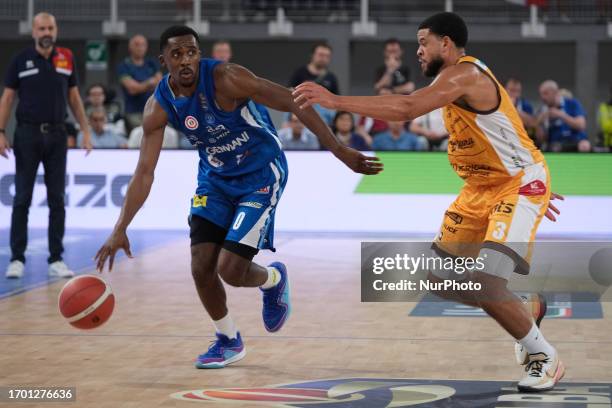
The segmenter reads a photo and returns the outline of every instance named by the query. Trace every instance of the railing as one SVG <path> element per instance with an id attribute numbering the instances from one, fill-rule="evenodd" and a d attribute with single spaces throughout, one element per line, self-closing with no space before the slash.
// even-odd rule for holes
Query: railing
<path id="1" fill-rule="evenodd" d="M 289 19 L 298 22 L 346 22 L 359 20 L 361 0 L 201 0 L 202 18 L 210 21 L 253 22 L 263 22 L 275 18 L 277 8 L 282 7 Z M 539 14 L 543 21 L 554 24 L 569 23 L 587 24 L 602 23 L 612 20 L 612 6 L 610 0 L 548 0 L 549 5 L 540 9 Z M 193 0 L 118 0 L 118 16 L 120 20 L 137 21 L 184 21 L 192 18 Z M 470 24 L 485 23 L 520 23 L 529 20 L 529 8 L 504 0 L 451 0 L 453 11 L 462 15 Z M 369 0 L 369 19 L 382 23 L 415 23 L 436 12 L 444 10 L 447 2 L 443 0 Z M 108 18 L 110 11 L 110 0 L 34 0 L 34 11 L 49 11 L 61 20 L 74 21 L 101 21 Z M 27 0 L 1 0 L 0 5 L 0 20 L 27 20 Z"/>

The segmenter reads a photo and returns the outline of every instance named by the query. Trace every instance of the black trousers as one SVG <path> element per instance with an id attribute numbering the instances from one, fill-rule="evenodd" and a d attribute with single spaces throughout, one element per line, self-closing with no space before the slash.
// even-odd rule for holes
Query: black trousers
<path id="1" fill-rule="evenodd" d="M 12 254 L 11 261 L 17 260 L 25 262 L 25 252 L 27 244 L 27 229 L 29 209 L 32 201 L 33 190 L 39 165 L 42 161 L 44 171 L 44 181 L 46 186 L 49 211 L 48 242 L 50 255 L 48 259 L 49 263 L 62 260 L 63 246 L 63 239 L 65 227 L 65 187 L 67 148 L 67 137 L 64 125 L 43 127 L 39 125 L 19 124 L 15 132 L 13 149 L 16 160 L 15 193 L 12 213 L 10 239 L 10 243 Z"/>

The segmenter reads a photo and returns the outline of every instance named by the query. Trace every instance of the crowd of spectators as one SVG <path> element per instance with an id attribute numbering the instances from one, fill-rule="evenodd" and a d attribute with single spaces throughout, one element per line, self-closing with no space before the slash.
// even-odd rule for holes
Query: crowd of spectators
<path id="1" fill-rule="evenodd" d="M 161 68 L 156 60 L 147 56 L 148 42 L 142 35 L 136 35 L 129 40 L 128 54 L 117 68 L 121 100 L 103 84 L 93 84 L 86 90 L 85 107 L 92 131 L 93 147 L 138 148 L 142 137 L 142 113 L 145 103 L 162 77 Z M 516 78 L 508 78 L 504 83 L 504 87 L 517 110 L 527 132 L 539 148 L 545 151 L 560 152 L 587 152 L 597 149 L 608 149 L 612 147 L 612 88 L 609 100 L 599 106 L 597 119 L 599 132 L 595 149 L 586 134 L 587 119 L 580 101 L 573 97 L 571 91 L 562 88 L 553 80 L 544 80 L 539 88 L 539 102 L 529 101 L 523 95 L 522 82 Z M 411 121 L 390 123 L 373 118 L 356 116 L 347 112 L 337 112 L 315 105 L 315 109 L 342 143 L 360 150 L 446 151 L 449 136 L 444 123 L 442 108 Z M 404 53 L 401 42 L 394 37 L 383 42 L 382 61 L 373 71 L 372 93 L 380 95 L 393 94 L 409 95 L 416 90 L 409 67 L 403 59 Z M 305 65 L 295 68 L 286 85 L 291 88 L 305 81 L 314 81 L 336 94 L 341 94 L 338 78 L 330 68 L 333 54 L 332 46 L 324 42 L 317 42 L 313 46 Z M 285 150 L 322 150 L 317 139 L 294 115 L 287 114 L 277 133 Z M 163 148 L 192 148 L 185 136 L 168 127 L 164 140 Z M 228 63 L 232 58 L 232 47 L 228 41 L 220 40 L 212 45 L 211 57 Z M 69 146 L 78 146 L 78 137 L 75 131 Z"/>

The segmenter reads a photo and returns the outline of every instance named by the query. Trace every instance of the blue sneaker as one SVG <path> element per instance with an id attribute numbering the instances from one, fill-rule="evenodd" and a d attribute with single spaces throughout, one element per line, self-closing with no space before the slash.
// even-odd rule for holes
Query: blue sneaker
<path id="1" fill-rule="evenodd" d="M 275 332 L 281 329 L 291 313 L 290 292 L 290 288 L 287 270 L 284 264 L 280 262 L 274 262 L 268 266 L 274 267 L 280 272 L 281 278 L 280 282 L 274 287 L 267 289 L 261 289 L 263 296 L 263 305 L 262 316 L 266 330 L 270 332 Z"/>
<path id="2" fill-rule="evenodd" d="M 246 348 L 245 348 L 239 332 L 236 339 L 230 339 L 224 335 L 216 332 L 217 339 L 209 348 L 207 352 L 199 356 L 195 364 L 195 367 L 201 369 L 210 369 L 223 368 L 227 365 L 240 360 L 245 357 L 246 353 Z"/>

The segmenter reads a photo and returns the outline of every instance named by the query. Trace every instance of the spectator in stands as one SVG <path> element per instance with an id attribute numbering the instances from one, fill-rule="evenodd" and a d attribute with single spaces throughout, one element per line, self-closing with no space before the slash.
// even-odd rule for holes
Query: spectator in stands
<path id="1" fill-rule="evenodd" d="M 448 140 L 449 134 L 445 126 L 443 116 L 443 109 L 437 109 L 417 118 L 410 123 L 409 130 L 418 136 L 424 137 L 428 143 L 429 150 L 433 150 L 446 151 L 448 146 Z"/>
<path id="2" fill-rule="evenodd" d="M 414 83 L 410 79 L 410 69 L 402 62 L 403 50 L 400 41 L 396 38 L 390 38 L 384 42 L 384 64 L 379 67 L 376 71 L 374 88 L 377 92 L 382 88 L 391 88 L 393 93 L 404 94 L 408 94 L 414 91 L 415 87 Z"/>
<path id="3" fill-rule="evenodd" d="M 106 127 L 112 127 L 113 131 L 124 137 L 126 136 L 125 122 L 121 113 L 121 106 L 116 102 L 109 99 L 106 88 L 101 84 L 94 84 L 89 86 L 86 93 L 85 107 L 87 116 L 94 109 L 103 107 L 107 114 L 107 123 Z"/>
<path id="4" fill-rule="evenodd" d="M 599 107 L 598 112 L 598 121 L 600 134 L 602 142 L 602 146 L 610 148 L 612 145 L 612 84 L 609 89 L 610 95 L 610 99 L 606 102 L 602 102 Z"/>
<path id="5" fill-rule="evenodd" d="M 314 45 L 312 49 L 310 62 L 306 65 L 297 69 L 293 74 L 289 82 L 289 87 L 295 87 L 301 83 L 310 81 L 319 84 L 335 94 L 339 94 L 338 80 L 334 73 L 329 70 L 332 54 L 332 47 L 323 41 Z"/>
<path id="6" fill-rule="evenodd" d="M 94 148 L 127 148 L 127 140 L 109 128 L 105 128 L 107 121 L 107 114 L 103 107 L 99 107 L 91 110 L 88 116 L 91 129 L 91 141 Z M 77 142 L 80 146 L 83 136 L 82 131 L 78 133 Z"/>
<path id="7" fill-rule="evenodd" d="M 363 116 L 361 116 L 359 120 L 358 126 L 358 130 L 366 133 L 374 137 L 379 133 L 387 131 L 389 127 L 388 122 L 381 120 Z M 392 94 L 391 88 L 383 87 L 378 90 L 378 95 L 388 95 Z"/>
<path id="8" fill-rule="evenodd" d="M 319 143 L 317 137 L 305 127 L 295 114 L 291 114 L 289 122 L 289 126 L 278 131 L 278 135 L 285 150 L 319 150 Z"/>
<path id="9" fill-rule="evenodd" d="M 106 87 L 98 82 L 89 86 L 86 92 L 85 107 L 87 115 L 92 109 L 99 108 L 104 108 L 107 114 L 107 123 L 115 123 L 121 119 L 121 109 L 118 103 L 113 101 L 108 100 Z"/>
<path id="10" fill-rule="evenodd" d="M 359 150 L 369 150 L 372 142 L 371 136 L 363 132 L 355 132 L 355 121 L 352 113 L 344 111 L 338 111 L 334 117 L 332 129 L 340 142 L 349 147 Z"/>
<path id="11" fill-rule="evenodd" d="M 224 62 L 230 62 L 232 55 L 232 50 L 231 45 L 228 41 L 224 40 L 219 40 L 214 43 L 212 47 L 211 57 L 214 59 L 220 60 Z"/>
<path id="12" fill-rule="evenodd" d="M 526 99 L 522 97 L 522 84 L 517 78 L 510 78 L 506 81 L 505 88 L 509 96 L 520 116 L 526 129 L 534 127 L 535 123 L 534 111 L 532 105 Z"/>
<path id="13" fill-rule="evenodd" d="M 160 65 L 155 59 L 146 56 L 148 47 L 147 39 L 141 35 L 135 35 L 130 39 L 128 49 L 129 55 L 118 67 L 118 75 L 124 96 L 124 103 L 126 126 L 128 132 L 132 130 L 133 128 L 142 124 L 142 113 L 147 100 L 162 77 Z"/>
<path id="14" fill-rule="evenodd" d="M 401 121 L 395 121 L 393 122 L 389 122 L 389 130 L 374 137 L 372 145 L 373 150 L 389 150 L 387 151 L 399 150 L 406 151 L 427 150 L 427 140 L 405 130 L 405 122 Z"/>
<path id="15" fill-rule="evenodd" d="M 586 118 L 582 106 L 578 100 L 566 98 L 561 95 L 558 84 L 555 81 L 547 80 L 540 85 L 539 93 L 543 104 L 542 112 L 538 115 L 537 122 L 537 126 L 543 126 L 544 130 L 544 138 L 548 145 L 548 150 L 553 151 L 572 151 L 587 152 L 591 150 L 591 145 L 585 132 L 586 128 Z"/>
<path id="16" fill-rule="evenodd" d="M 167 125 L 164 130 L 164 135 L 162 145 L 162 149 L 175 149 L 179 148 L 179 133 L 169 125 Z M 127 148 L 140 148 L 141 141 L 144 133 L 142 126 L 138 126 L 131 131 L 129 137 L 127 144 Z"/>

